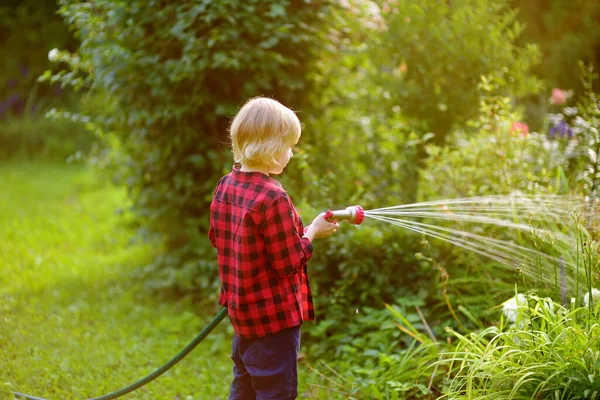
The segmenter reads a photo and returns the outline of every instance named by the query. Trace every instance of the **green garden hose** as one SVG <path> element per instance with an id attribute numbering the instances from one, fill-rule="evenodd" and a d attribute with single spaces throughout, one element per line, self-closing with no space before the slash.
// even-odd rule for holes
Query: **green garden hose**
<path id="1" fill-rule="evenodd" d="M 99 397 L 88 399 L 89 400 L 106 400 L 118 398 L 143 386 L 160 376 L 176 364 L 193 350 L 227 315 L 227 308 L 223 308 L 207 326 L 178 354 L 172 359 L 149 375 L 130 385 L 112 393 Z M 12 393 L 17 397 L 32 400 L 47 400 L 42 398 L 16 392 Z"/>

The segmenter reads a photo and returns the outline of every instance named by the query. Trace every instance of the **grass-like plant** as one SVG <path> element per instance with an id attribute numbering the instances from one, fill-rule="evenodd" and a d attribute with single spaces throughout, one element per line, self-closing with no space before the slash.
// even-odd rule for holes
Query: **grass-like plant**
<path id="1" fill-rule="evenodd" d="M 516 318 L 502 319 L 500 327 L 495 326 L 465 335 L 452 331 L 458 342 L 456 349 L 442 363 L 450 363 L 449 375 L 452 379 L 442 399 L 503 399 L 600 399 L 600 320 L 597 315 L 600 308 L 597 303 L 594 313 L 588 307 L 578 308 L 573 300 L 571 309 L 535 296 L 528 296 L 526 304 L 519 303 L 517 323 L 512 322 Z"/>
<path id="2" fill-rule="evenodd" d="M 554 241 L 549 242 L 554 257 L 556 251 L 573 258 L 576 270 L 572 272 L 576 281 L 575 287 L 562 287 L 555 266 L 538 259 L 534 268 L 540 272 L 539 282 L 531 281 L 528 287 L 531 293 L 553 293 L 555 301 L 562 297 L 563 305 L 554 302 L 551 298 L 517 293 L 514 297 L 503 303 L 503 314 L 498 326 L 492 326 L 477 332 L 462 334 L 453 330 L 447 329 L 458 341 L 453 351 L 448 353 L 445 359 L 437 363 L 447 367 L 449 383 L 444 389 L 444 399 L 479 399 L 483 400 L 504 399 L 600 399 L 600 299 L 595 288 L 600 267 L 598 256 L 598 242 L 592 237 L 579 216 L 575 216 L 574 234 L 577 239 L 575 249 L 558 249 Z M 554 268 L 556 289 L 548 291 L 547 285 L 542 285 L 542 275 L 551 274 Z M 571 297 L 570 302 L 565 301 L 568 289 Z M 537 242 L 536 247 L 539 251 L 543 250 Z"/>

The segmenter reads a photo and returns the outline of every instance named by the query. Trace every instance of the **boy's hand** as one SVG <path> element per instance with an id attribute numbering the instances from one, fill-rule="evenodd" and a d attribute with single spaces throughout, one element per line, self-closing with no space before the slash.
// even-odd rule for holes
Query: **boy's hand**
<path id="1" fill-rule="evenodd" d="M 325 219 L 325 213 L 322 213 L 317 216 L 307 228 L 305 235 L 312 242 L 314 239 L 328 237 L 334 234 L 339 228 L 339 223 L 336 221 L 330 222 Z"/>

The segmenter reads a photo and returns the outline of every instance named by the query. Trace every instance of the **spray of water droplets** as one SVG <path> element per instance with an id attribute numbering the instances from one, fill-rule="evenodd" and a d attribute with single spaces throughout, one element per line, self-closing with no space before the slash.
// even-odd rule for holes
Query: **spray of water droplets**
<path id="1" fill-rule="evenodd" d="M 584 212 L 581 201 L 563 196 L 547 195 L 530 196 L 519 194 L 501 196 L 488 196 L 432 201 L 369 210 L 365 211 L 365 217 L 404 228 L 414 232 L 445 241 L 454 245 L 492 259 L 505 266 L 523 271 L 539 278 L 539 268 L 533 268 L 542 264 L 555 266 L 572 271 L 576 270 L 576 261 L 573 257 L 576 251 L 576 237 L 572 230 L 577 220 Z M 483 224 L 501 228 L 506 234 L 497 238 L 481 235 Z M 565 278 L 566 274 L 560 274 L 564 285 L 573 286 L 578 278 L 572 274 Z M 541 242 L 552 248 L 551 252 L 541 250 Z M 530 240 L 515 240 L 515 232 L 517 236 Z M 553 274 L 547 273 L 547 280 L 553 279 Z M 538 246 L 534 245 L 537 237 Z"/>

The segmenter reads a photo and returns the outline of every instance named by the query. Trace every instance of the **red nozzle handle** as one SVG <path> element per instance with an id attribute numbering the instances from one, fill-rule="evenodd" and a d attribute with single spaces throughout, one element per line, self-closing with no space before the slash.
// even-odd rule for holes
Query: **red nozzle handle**
<path id="1" fill-rule="evenodd" d="M 329 210 L 325 213 L 324 218 L 324 219 L 330 222 L 334 219 L 334 215 L 332 211 L 330 210 Z"/>

